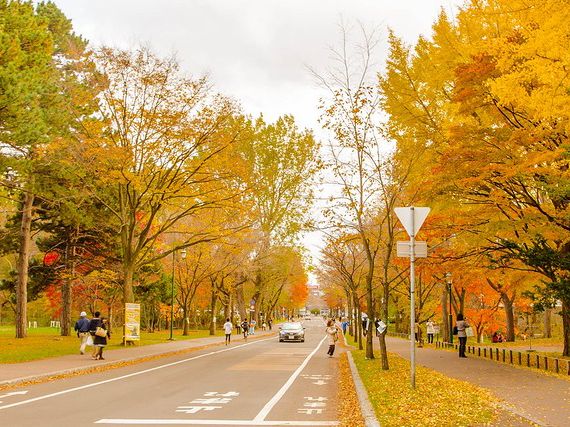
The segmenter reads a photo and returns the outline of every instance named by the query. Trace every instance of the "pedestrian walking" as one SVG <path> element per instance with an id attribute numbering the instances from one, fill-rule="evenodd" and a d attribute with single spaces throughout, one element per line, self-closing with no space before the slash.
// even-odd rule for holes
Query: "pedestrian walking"
<path id="1" fill-rule="evenodd" d="M 334 355 L 336 341 L 338 340 L 338 329 L 333 320 L 329 320 L 327 323 L 326 333 L 327 335 L 329 347 L 327 353 L 329 357 L 333 357 L 333 353 Z"/>
<path id="2" fill-rule="evenodd" d="M 243 332 L 244 340 L 247 340 L 248 332 L 249 325 L 248 324 L 247 320 L 245 320 L 241 323 L 241 327 Z"/>
<path id="3" fill-rule="evenodd" d="M 266 331 L 267 327 L 267 323 L 264 321 L 262 324 L 262 331 Z"/>
<path id="4" fill-rule="evenodd" d="M 225 345 L 226 345 L 230 344 L 231 340 L 231 335 L 233 327 L 233 325 L 229 318 L 227 318 L 226 321 L 223 326 L 225 334 Z"/>
<path id="5" fill-rule="evenodd" d="M 87 317 L 87 313 L 83 311 L 80 314 L 80 318 L 76 322 L 74 328 L 77 334 L 77 336 L 80 340 L 80 347 L 79 351 L 82 356 L 85 352 L 85 348 L 87 344 L 87 341 L 90 336 L 89 329 L 90 320 Z"/>
<path id="6" fill-rule="evenodd" d="M 432 320 L 428 320 L 427 324 L 426 325 L 426 330 L 428 341 L 428 343 L 433 343 L 433 340 L 435 332 L 435 328 L 434 324 Z"/>
<path id="7" fill-rule="evenodd" d="M 268 325 L 269 331 L 273 330 L 272 329 L 272 319 L 268 319 L 267 323 Z"/>
<path id="8" fill-rule="evenodd" d="M 459 341 L 459 358 L 464 358 L 468 357 L 465 354 L 467 338 L 466 330 L 469 326 L 468 322 L 464 318 L 463 313 L 457 313 L 457 320 L 456 324 L 457 334 Z"/>
<path id="9" fill-rule="evenodd" d="M 255 319 L 252 319 L 250 323 L 250 327 L 249 332 L 250 335 L 254 335 L 255 334 L 255 330 L 256 324 L 257 323 Z"/>
<path id="10" fill-rule="evenodd" d="M 366 336 L 368 331 L 369 325 L 369 318 L 366 316 L 365 318 L 363 314 L 362 321 L 362 325 L 363 335 Z"/>
<path id="11" fill-rule="evenodd" d="M 97 329 L 97 327 L 99 327 L 101 323 L 100 313 L 101 312 L 97 311 L 94 313 L 94 317 L 90 320 L 89 325 L 89 332 L 92 337 L 93 341 L 95 340 L 95 333 Z M 93 344 L 92 358 L 95 359 L 97 355 L 98 351 L 97 347 Z"/>
<path id="12" fill-rule="evenodd" d="M 99 360 L 104 360 L 103 355 L 103 350 L 107 343 L 107 339 L 110 339 L 111 337 L 108 325 L 106 318 L 102 317 L 101 316 L 99 325 L 96 330 L 94 340 L 94 345 L 96 352 L 94 359 Z"/>
<path id="13" fill-rule="evenodd" d="M 342 323 L 341 322 L 341 326 L 343 333 L 343 335 L 345 335 L 347 331 L 350 324 L 349 319 L 345 317 Z"/>

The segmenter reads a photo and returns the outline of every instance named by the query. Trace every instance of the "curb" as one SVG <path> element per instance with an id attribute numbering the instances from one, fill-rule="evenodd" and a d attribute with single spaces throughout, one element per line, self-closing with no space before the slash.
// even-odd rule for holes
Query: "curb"
<path id="1" fill-rule="evenodd" d="M 380 427 L 380 424 L 376 417 L 374 410 L 368 398 L 367 392 L 363 384 L 357 369 L 353 360 L 351 352 L 347 351 L 348 360 L 352 375 L 353 380 L 360 405 L 363 418 L 364 418 L 365 424 L 366 427 Z"/>

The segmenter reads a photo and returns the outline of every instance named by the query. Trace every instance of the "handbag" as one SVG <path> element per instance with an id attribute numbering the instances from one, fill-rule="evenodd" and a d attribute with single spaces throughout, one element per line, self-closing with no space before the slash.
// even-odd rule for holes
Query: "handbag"
<path id="1" fill-rule="evenodd" d="M 86 345 L 88 346 L 92 346 L 93 344 L 93 337 L 89 334 L 86 341 Z"/>
<path id="2" fill-rule="evenodd" d="M 453 335 L 458 335 L 458 330 L 457 326 L 454 326 L 453 329 Z"/>
<path id="3" fill-rule="evenodd" d="M 105 337 L 107 336 L 107 332 L 104 328 L 100 327 L 97 327 L 96 332 L 95 330 L 95 335 L 101 337 Z"/>

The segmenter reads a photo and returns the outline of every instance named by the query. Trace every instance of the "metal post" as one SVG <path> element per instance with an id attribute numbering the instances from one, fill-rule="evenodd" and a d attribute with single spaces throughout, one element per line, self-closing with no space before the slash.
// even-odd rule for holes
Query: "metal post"
<path id="1" fill-rule="evenodd" d="M 176 250 L 175 250 L 171 253 L 173 254 L 172 261 L 172 271 L 171 292 L 171 301 L 170 322 L 170 333 L 169 340 L 173 340 L 173 316 L 174 296 L 174 292 L 175 270 L 175 258 Z"/>
<path id="2" fill-rule="evenodd" d="M 415 235 L 414 212 L 414 206 L 410 207 L 411 223 L 411 228 L 412 232 L 410 235 L 410 329 L 411 333 L 410 336 L 410 356 L 411 366 L 410 377 L 411 387 L 415 390 L 415 337 L 416 333 L 415 322 L 415 259 Z"/>

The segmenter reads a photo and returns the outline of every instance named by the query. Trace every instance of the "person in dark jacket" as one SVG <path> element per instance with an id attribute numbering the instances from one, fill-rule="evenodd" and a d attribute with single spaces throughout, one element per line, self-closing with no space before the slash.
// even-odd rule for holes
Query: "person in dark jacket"
<path id="1" fill-rule="evenodd" d="M 468 322 L 464 318 L 463 313 L 457 313 L 457 320 L 456 325 L 459 342 L 459 358 L 466 358 L 467 356 L 465 355 L 467 338 L 466 330 L 469 326 Z"/>
<path id="2" fill-rule="evenodd" d="M 75 324 L 74 329 L 77 334 L 77 336 L 80 340 L 80 354 L 83 355 L 85 351 L 86 343 L 87 345 L 87 340 L 90 334 L 89 331 L 89 327 L 90 321 L 87 317 L 87 313 L 83 311 L 80 313 L 80 317 Z"/>
<path id="3" fill-rule="evenodd" d="M 95 335 L 94 340 L 94 345 L 96 352 L 94 359 L 99 360 L 104 360 L 103 355 L 103 350 L 107 343 L 107 339 L 110 339 L 110 334 L 107 321 L 104 317 L 101 317 L 100 322 L 99 328 L 101 328 L 106 331 L 105 336 Z"/>
<path id="4" fill-rule="evenodd" d="M 99 310 L 94 313 L 94 317 L 90 320 L 89 325 L 89 332 L 94 340 L 97 327 L 99 327 L 101 323 L 100 314 Z M 95 359 L 98 352 L 98 349 L 94 344 L 92 354 L 92 358 Z"/>

